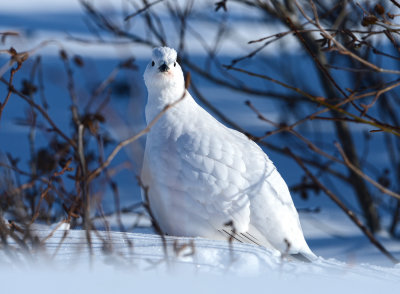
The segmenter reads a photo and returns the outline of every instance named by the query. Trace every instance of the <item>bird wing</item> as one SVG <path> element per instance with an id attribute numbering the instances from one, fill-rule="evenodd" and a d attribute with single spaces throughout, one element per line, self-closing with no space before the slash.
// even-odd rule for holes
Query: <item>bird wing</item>
<path id="1" fill-rule="evenodd" d="M 236 230 L 241 231 L 246 231 L 250 220 L 250 204 L 248 195 L 245 191 L 249 184 L 247 179 L 243 176 L 246 172 L 246 165 L 243 159 L 243 150 L 232 141 L 231 135 L 218 125 L 211 122 L 202 120 L 203 122 L 201 126 L 197 126 L 193 133 L 190 132 L 180 137 L 177 142 L 177 151 L 184 167 L 181 174 L 182 181 L 192 188 L 191 197 L 193 197 L 204 206 L 210 221 L 216 229 L 221 229 L 222 224 L 232 221 Z"/>
<path id="2" fill-rule="evenodd" d="M 249 197 L 246 191 L 249 185 L 248 173 L 243 146 L 236 144 L 235 135 L 206 112 L 199 107 L 199 113 L 190 120 L 171 118 L 174 112 L 167 113 L 148 135 L 142 175 L 145 184 L 149 186 L 149 196 L 155 200 L 151 204 L 160 216 L 160 222 L 164 223 L 171 222 L 167 225 L 166 231 L 176 234 L 189 232 L 193 234 L 203 226 L 207 225 L 217 231 L 224 229 L 224 223 L 232 221 L 237 231 L 245 232 L 250 222 L 250 204 Z M 180 215 L 180 220 L 185 219 L 185 214 L 191 214 L 186 224 L 171 215 L 173 211 Z M 167 214 L 166 209 L 171 213 Z"/>
<path id="3" fill-rule="evenodd" d="M 217 191 L 213 198 L 217 202 L 224 200 L 228 202 L 231 206 L 229 213 L 242 212 L 245 203 L 246 218 L 233 218 L 236 233 L 235 238 L 252 243 L 259 243 L 267 247 L 273 247 L 283 252 L 293 253 L 304 252 L 310 252 L 303 235 L 298 215 L 286 183 L 272 162 L 259 146 L 242 133 L 226 127 L 218 122 L 206 112 L 208 119 L 203 118 L 202 134 L 209 134 L 201 146 L 199 154 L 206 155 L 208 159 L 220 162 L 228 175 L 223 174 L 229 187 L 238 187 L 237 195 L 228 190 Z M 188 162 L 195 162 L 191 158 Z M 210 132 L 205 130 L 214 130 Z"/>
<path id="4" fill-rule="evenodd" d="M 150 188 L 149 193 L 151 206 L 155 208 L 166 233 L 177 235 L 193 235 L 209 237 L 211 229 L 217 232 L 231 232 L 250 235 L 243 236 L 242 240 L 252 239 L 267 247 L 274 247 L 285 253 L 288 240 L 292 247 L 308 247 L 304 240 L 297 213 L 286 184 L 272 162 L 257 144 L 247 138 L 244 134 L 228 128 L 223 125 L 201 108 L 197 108 L 195 115 L 185 118 L 181 112 L 177 117 L 172 110 L 163 117 L 157 127 L 150 132 L 146 149 L 143 172 L 147 177 Z M 224 224 L 232 222 L 232 228 L 227 228 Z"/>
<path id="5" fill-rule="evenodd" d="M 280 251 L 292 254 L 303 253 L 310 257 L 314 256 L 310 250 L 305 240 L 300 223 L 298 214 L 286 183 L 278 171 L 273 163 L 263 151 L 253 142 L 246 144 L 249 149 L 253 149 L 252 152 L 264 156 L 264 160 L 257 158 L 260 162 L 256 164 L 251 156 L 249 159 L 253 162 L 246 162 L 250 166 L 255 165 L 259 169 L 252 175 L 252 186 L 258 186 L 249 193 L 250 197 L 250 201 L 251 219 L 249 232 L 257 238 L 264 244 L 271 245 Z M 242 133 L 232 130 L 237 136 L 239 140 L 245 136 Z"/>

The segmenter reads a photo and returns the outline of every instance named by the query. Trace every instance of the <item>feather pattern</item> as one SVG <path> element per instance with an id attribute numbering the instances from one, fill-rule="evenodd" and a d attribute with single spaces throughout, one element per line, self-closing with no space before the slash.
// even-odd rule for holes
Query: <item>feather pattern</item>
<path id="1" fill-rule="evenodd" d="M 165 234 L 181 236 L 199 236 L 217 239 L 225 239 L 230 236 L 238 241 L 257 244 L 271 249 L 295 254 L 300 253 L 310 258 L 314 257 L 304 238 L 299 219 L 287 186 L 272 162 L 259 146 L 244 135 L 223 125 L 197 104 L 187 91 L 184 99 L 174 107 L 166 112 L 157 122 L 147 136 L 143 167 L 141 176 L 144 185 L 148 187 L 148 197 L 152 211 Z M 176 62 L 176 52 L 172 49 L 164 47 L 153 50 L 153 64 L 166 63 L 170 69 L 167 73 L 160 72 L 149 63 L 144 76 L 149 95 L 146 110 L 146 118 L 149 123 L 165 105 L 179 99 L 185 91 L 182 70 Z M 231 222 L 232 228 L 226 226 Z"/>

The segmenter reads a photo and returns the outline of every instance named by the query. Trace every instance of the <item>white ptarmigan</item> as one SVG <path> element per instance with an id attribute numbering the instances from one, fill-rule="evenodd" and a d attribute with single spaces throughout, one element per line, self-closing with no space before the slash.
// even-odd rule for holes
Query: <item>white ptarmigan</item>
<path id="1" fill-rule="evenodd" d="M 147 196 L 151 211 L 164 234 L 178 236 L 196 236 L 214 239 L 226 239 L 230 237 L 238 241 L 258 244 L 270 249 L 312 260 L 316 257 L 309 248 L 304 238 L 298 215 L 286 184 L 272 162 L 259 146 L 243 134 L 223 125 L 197 104 L 185 88 L 184 76 L 181 68 L 177 61 L 177 54 L 175 50 L 167 47 L 160 47 L 153 50 L 152 59 L 147 66 L 144 77 L 148 92 L 148 99 L 145 111 L 147 124 L 151 122 L 165 106 L 179 100 L 185 92 L 185 98 L 167 111 L 151 129 L 147 136 L 141 179 L 143 184 L 147 189 Z"/>

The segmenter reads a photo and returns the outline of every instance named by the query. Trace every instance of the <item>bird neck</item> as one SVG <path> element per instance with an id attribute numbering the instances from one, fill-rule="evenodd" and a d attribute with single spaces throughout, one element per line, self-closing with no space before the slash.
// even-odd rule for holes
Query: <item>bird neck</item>
<path id="1" fill-rule="evenodd" d="M 180 108 L 183 104 L 187 104 L 189 100 L 193 100 L 184 87 L 166 87 L 168 88 L 158 89 L 156 88 L 148 89 L 148 99 L 145 111 L 147 124 L 154 119 L 166 106 L 171 104 L 175 102 L 181 98 L 185 94 L 186 95 L 184 99 L 176 105 L 175 104 L 174 108 Z"/>

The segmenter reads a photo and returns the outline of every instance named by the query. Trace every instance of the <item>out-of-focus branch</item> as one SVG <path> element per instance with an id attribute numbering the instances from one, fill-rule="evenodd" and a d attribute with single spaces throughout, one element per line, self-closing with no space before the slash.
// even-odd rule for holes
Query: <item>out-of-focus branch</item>
<path id="1" fill-rule="evenodd" d="M 51 126 L 54 131 L 58 134 L 74 148 L 75 148 L 76 150 L 77 146 L 76 142 L 69 138 L 65 133 L 61 131 L 50 117 L 46 110 L 36 103 L 31 99 L 23 94 L 21 92 L 14 88 L 14 86 L 7 81 L 2 77 L 0 77 L 0 81 L 4 84 L 8 86 L 12 93 L 14 93 L 34 108 L 39 111 L 39 112 L 46 120 Z"/>
<path id="2" fill-rule="evenodd" d="M 0 119 L 1 121 L 2 114 L 4 110 L 4 109 L 8 102 L 11 96 L 12 92 L 12 88 L 10 87 L 9 86 L 7 94 L 3 102 L 1 103 L 0 101 Z M 18 62 L 17 67 L 12 69 L 10 73 L 10 77 L 8 83 L 10 85 L 12 85 L 14 76 L 17 71 L 21 68 L 22 64 L 22 62 Z"/>
<path id="3" fill-rule="evenodd" d="M 258 77 L 273 82 L 293 91 L 307 98 L 311 101 L 319 105 L 325 106 L 331 110 L 335 111 L 344 115 L 351 117 L 355 122 L 362 123 L 373 126 L 382 130 L 383 131 L 393 134 L 400 137 L 400 128 L 392 126 L 385 125 L 364 119 L 345 110 L 341 108 L 327 102 L 325 98 L 317 97 L 306 92 L 296 87 L 291 86 L 287 84 L 262 74 L 255 73 L 239 68 L 226 66 L 231 70 L 233 70 L 244 73 L 248 75 Z"/>
<path id="4" fill-rule="evenodd" d="M 387 257 L 395 264 L 399 263 L 400 261 L 396 258 L 376 239 L 368 228 L 364 225 L 362 223 L 357 217 L 354 212 L 347 208 L 341 200 L 331 191 L 320 182 L 317 177 L 313 175 L 299 158 L 289 149 L 287 149 L 288 154 L 292 156 L 307 175 L 322 191 L 324 191 L 326 195 L 338 205 L 346 214 L 360 229 L 375 247 L 376 247 Z"/>
<path id="5" fill-rule="evenodd" d="M 102 172 L 105 168 L 109 166 L 109 165 L 122 148 L 130 144 L 149 132 L 151 129 L 157 122 L 168 110 L 172 108 L 179 103 L 185 98 L 186 94 L 186 90 L 189 86 L 190 82 L 190 73 L 187 73 L 185 80 L 185 91 L 180 98 L 173 102 L 165 106 L 152 121 L 148 124 L 146 128 L 141 131 L 137 134 L 131 137 L 120 142 L 114 149 L 104 162 L 97 168 L 88 175 L 88 181 L 90 182 Z"/>
<path id="6" fill-rule="evenodd" d="M 321 26 L 318 20 L 318 14 L 317 16 L 315 5 L 313 1 L 310 1 L 312 7 L 314 12 L 315 21 L 310 18 L 298 2 L 299 1 L 295 0 L 295 3 L 299 10 L 306 19 L 317 27 L 323 35 L 326 38 L 332 42 L 337 48 L 332 47 L 332 50 L 337 50 L 340 54 L 348 56 L 377 72 L 384 73 L 400 75 L 400 71 L 381 68 L 355 54 L 346 48 L 339 42 L 328 32 Z"/>
<path id="7" fill-rule="evenodd" d="M 156 1 L 149 3 L 147 3 L 144 7 L 129 15 L 125 17 L 124 21 L 127 21 L 132 18 L 147 10 L 154 5 L 155 5 L 165 0 L 156 0 Z"/>
<path id="8" fill-rule="evenodd" d="M 338 150 L 343 158 L 345 165 L 374 186 L 380 191 L 390 196 L 400 200 L 400 194 L 394 192 L 386 188 L 371 178 L 359 169 L 352 164 L 347 157 L 342 148 L 338 142 L 336 142 L 335 145 Z"/>

